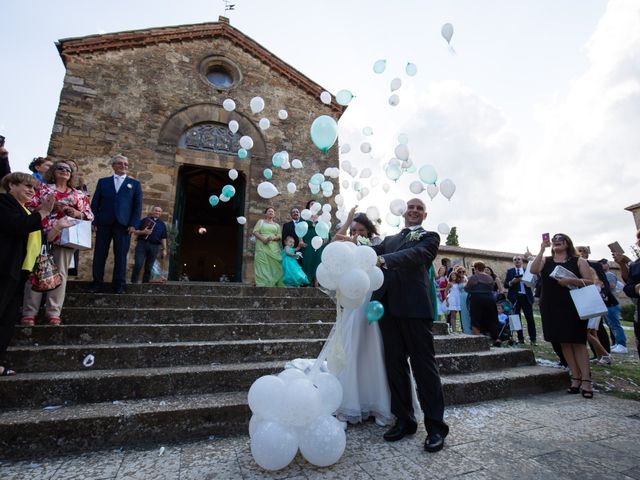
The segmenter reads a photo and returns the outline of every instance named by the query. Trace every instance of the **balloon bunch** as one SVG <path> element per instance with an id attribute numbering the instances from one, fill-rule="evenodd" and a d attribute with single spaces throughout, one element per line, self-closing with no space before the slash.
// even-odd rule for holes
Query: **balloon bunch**
<path id="1" fill-rule="evenodd" d="M 346 435 L 342 424 L 332 415 L 341 404 L 343 393 L 341 384 L 336 377 L 329 373 L 311 371 L 309 375 L 298 369 L 290 368 L 277 375 L 267 375 L 259 378 L 252 385 L 248 393 L 248 404 L 253 414 L 249 424 L 251 452 L 256 463 L 266 470 L 279 470 L 286 467 L 294 458 L 298 450 L 309 463 L 321 467 L 325 467 L 336 463 L 343 454 L 346 444 Z"/>
<path id="2" fill-rule="evenodd" d="M 363 304 L 368 293 L 377 290 L 382 286 L 384 279 L 381 269 L 376 266 L 377 256 L 375 252 L 371 247 L 363 245 L 356 245 L 350 242 L 332 242 L 326 246 L 322 253 L 321 261 L 316 272 L 316 276 L 320 285 L 330 290 L 336 290 L 338 302 L 342 307 L 355 308 Z"/>
<path id="3" fill-rule="evenodd" d="M 228 184 L 223 187 L 220 195 L 218 196 L 214 194 L 209 197 L 209 202 L 212 207 L 218 206 L 219 202 L 223 202 L 223 203 L 227 202 L 235 195 L 236 191 L 235 186 Z"/>

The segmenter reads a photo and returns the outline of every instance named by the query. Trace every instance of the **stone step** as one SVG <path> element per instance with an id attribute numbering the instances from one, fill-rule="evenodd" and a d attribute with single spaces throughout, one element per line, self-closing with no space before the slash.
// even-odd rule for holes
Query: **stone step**
<path id="1" fill-rule="evenodd" d="M 294 358 L 316 358 L 325 340 L 321 339 L 290 339 L 248 340 L 205 342 L 101 344 L 71 345 L 18 346 L 9 347 L 8 352 L 12 368 L 20 372 L 52 372 L 84 370 L 83 359 L 90 354 L 96 359 L 92 369 L 111 369 L 144 368 L 229 363 L 286 360 Z M 489 350 L 489 342 L 485 337 L 461 335 L 454 336 L 434 336 L 436 354 L 466 353 Z"/>
<path id="2" fill-rule="evenodd" d="M 17 326 L 13 341 L 15 346 L 61 345 L 84 345 L 100 343 L 142 343 L 207 341 L 259 339 L 306 338 L 327 338 L 334 323 L 326 322 L 288 323 L 192 324 L 158 324 L 122 325 L 118 324 L 106 325 L 102 324 L 92 325 L 64 325 L 57 326 L 37 325 L 33 327 Z M 442 335 L 447 333 L 446 324 L 434 323 L 433 334 Z"/>
<path id="3" fill-rule="evenodd" d="M 319 308 L 304 308 L 293 310 L 278 308 L 219 308 L 215 309 L 203 308 L 198 309 L 190 308 L 147 308 L 143 309 L 111 308 L 78 308 L 71 306 L 64 306 L 62 313 L 62 324 L 86 325 L 91 324 L 181 324 L 240 323 L 279 323 L 283 322 L 296 323 L 303 321 L 308 322 L 334 322 L 336 317 L 335 309 Z"/>
<path id="4" fill-rule="evenodd" d="M 130 400 L 65 406 L 56 410 L 48 410 L 28 408 L 9 410 L 0 413 L 0 449 L 7 458 L 31 457 L 36 458 L 44 453 L 52 454 L 146 443 L 152 439 L 155 444 L 173 442 L 213 435 L 219 436 L 241 434 L 246 434 L 250 411 L 246 403 L 246 391 L 160 397 L 152 399 Z M 525 366 L 479 374 L 443 376 L 442 381 L 447 405 L 479 402 L 518 395 L 545 392 L 565 387 L 568 380 L 567 373 L 561 370 L 537 366 Z"/>
<path id="5" fill-rule="evenodd" d="M 147 308 L 207 308 L 211 309 L 226 308 L 279 308 L 289 310 L 315 308 L 335 309 L 335 305 L 329 297 L 305 296 L 271 297 L 222 296 L 202 295 L 168 295 L 126 294 L 122 295 L 110 294 L 97 294 L 75 293 L 66 295 L 65 303 L 74 307 L 99 308 L 124 308 L 128 309 Z"/>
<path id="6" fill-rule="evenodd" d="M 194 282 L 170 282 L 163 284 L 148 283 L 144 284 L 126 284 L 127 294 L 161 295 L 201 295 L 257 297 L 291 297 L 301 295 L 307 296 L 326 297 L 325 293 L 317 288 L 278 288 L 256 287 L 248 284 L 236 283 Z M 91 286 L 90 282 L 67 282 L 67 294 L 87 293 L 87 289 Z M 104 294 L 111 294 L 110 285 L 106 284 L 103 289 Z"/>
<path id="7" fill-rule="evenodd" d="M 255 379 L 263 375 L 281 371 L 284 366 L 284 361 L 269 362 L 153 368 L 110 370 L 93 370 L 39 373 L 24 373 L 3 381 L 0 408 L 33 407 L 68 404 L 88 403 L 141 398 L 151 398 L 165 395 L 169 392 L 174 395 L 178 395 L 247 390 Z M 441 375 L 449 375 L 501 369 L 536 364 L 531 350 L 519 349 L 506 350 L 494 349 L 490 351 L 471 353 L 442 355 L 437 358 Z"/>
<path id="8" fill-rule="evenodd" d="M 56 327 L 46 326 L 25 327 L 17 326 L 12 345 L 21 346 L 54 345 L 81 345 L 111 343 L 157 343 L 206 341 L 276 339 L 327 338 L 333 325 L 329 323 L 291 323 L 200 324 L 152 324 L 130 325 L 61 325 Z"/>

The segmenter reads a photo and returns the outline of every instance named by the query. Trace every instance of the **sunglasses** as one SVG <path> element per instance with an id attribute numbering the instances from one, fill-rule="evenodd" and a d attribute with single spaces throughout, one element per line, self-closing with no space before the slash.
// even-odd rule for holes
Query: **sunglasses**
<path id="1" fill-rule="evenodd" d="M 57 169 L 55 170 L 60 171 L 64 171 L 70 173 L 72 172 L 72 169 L 69 167 L 63 166 L 59 166 L 55 168 Z"/>
<path id="2" fill-rule="evenodd" d="M 566 241 L 566 238 L 563 236 L 554 236 L 552 239 L 553 242 L 559 242 Z"/>

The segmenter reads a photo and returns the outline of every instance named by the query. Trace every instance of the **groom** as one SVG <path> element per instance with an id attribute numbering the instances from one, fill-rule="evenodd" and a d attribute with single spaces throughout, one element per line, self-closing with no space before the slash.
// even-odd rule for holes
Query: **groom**
<path id="1" fill-rule="evenodd" d="M 440 238 L 437 233 L 425 231 L 421 226 L 427 216 L 425 204 L 418 198 L 409 200 L 404 217 L 406 226 L 399 234 L 386 237 L 382 243 L 373 247 L 378 255 L 378 265 L 384 271 L 384 285 L 373 294 L 372 300 L 379 300 L 384 306 L 384 315 L 379 323 L 383 339 L 386 370 L 391 392 L 391 411 L 397 418 L 396 424 L 383 435 L 386 441 L 396 441 L 416 432 L 417 428 L 412 402 L 410 371 L 407 357 L 409 357 L 418 392 L 418 396 L 423 413 L 427 436 L 424 447 L 427 452 L 437 452 L 443 448 L 449 428 L 443 420 L 444 402 L 442 387 L 435 357 L 433 337 L 431 330 L 434 314 L 427 272 L 438 252 Z"/>

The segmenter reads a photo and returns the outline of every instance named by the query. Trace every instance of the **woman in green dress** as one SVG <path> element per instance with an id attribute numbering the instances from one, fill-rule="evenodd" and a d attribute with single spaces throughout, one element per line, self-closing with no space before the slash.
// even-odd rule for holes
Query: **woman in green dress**
<path id="1" fill-rule="evenodd" d="M 267 207 L 265 210 L 265 218 L 258 221 L 253 230 L 256 241 L 254 262 L 256 287 L 283 287 L 283 275 L 281 253 L 281 227 L 274 221 L 275 211 L 273 207 Z"/>
<path id="2" fill-rule="evenodd" d="M 323 240 L 322 246 L 317 250 L 314 249 L 311 243 L 312 239 L 317 235 L 315 228 L 319 217 L 314 213 L 309 220 L 306 220 L 308 227 L 308 231 L 302 239 L 303 246 L 302 250 L 302 267 L 311 285 L 317 287 L 318 283 L 315 274 L 318 266 L 321 262 L 321 257 L 323 249 L 330 240 L 331 236 Z M 311 209 L 314 203 L 318 203 L 314 200 L 310 200 L 306 205 L 305 209 Z"/>

